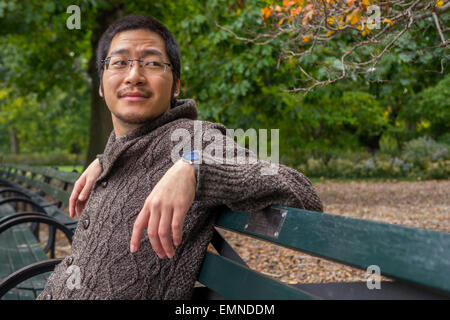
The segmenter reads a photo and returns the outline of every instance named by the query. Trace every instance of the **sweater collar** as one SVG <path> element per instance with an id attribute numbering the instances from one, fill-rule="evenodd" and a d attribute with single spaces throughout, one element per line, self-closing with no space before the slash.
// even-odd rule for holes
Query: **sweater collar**
<path id="1" fill-rule="evenodd" d="M 146 122 L 141 126 L 135 129 L 124 136 L 117 138 L 113 129 L 108 140 L 107 146 L 111 142 L 121 141 L 122 143 L 133 140 L 149 133 L 155 129 L 164 125 L 174 120 L 181 118 L 198 119 L 198 115 L 196 105 L 194 99 L 185 99 L 181 100 L 177 100 L 176 107 L 168 109 L 165 113 L 156 118 Z"/>
<path id="2" fill-rule="evenodd" d="M 185 118 L 195 120 L 199 119 L 195 101 L 192 99 L 178 99 L 175 107 L 168 110 L 160 116 L 145 123 L 141 126 L 116 140 L 116 136 L 114 130 L 111 133 L 107 142 L 101 162 L 102 168 L 102 173 L 99 179 L 101 179 L 108 174 L 114 162 L 129 149 L 141 149 L 139 141 L 140 140 L 148 140 L 143 137 L 148 135 L 156 129 L 161 127 L 177 119 Z M 142 141 L 143 145 L 147 143 Z"/>

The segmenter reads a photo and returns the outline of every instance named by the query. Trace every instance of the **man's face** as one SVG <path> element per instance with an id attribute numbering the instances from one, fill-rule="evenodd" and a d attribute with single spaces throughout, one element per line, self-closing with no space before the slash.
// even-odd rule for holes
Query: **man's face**
<path id="1" fill-rule="evenodd" d="M 118 122 L 125 125 L 131 125 L 141 124 L 146 121 L 157 117 L 162 114 L 170 108 L 171 95 L 173 82 L 172 69 L 167 66 L 165 72 L 159 73 L 153 73 L 140 66 L 137 61 L 133 61 L 132 67 L 119 72 L 115 71 L 110 68 L 104 71 L 102 79 L 104 91 L 104 96 L 99 88 L 100 95 L 105 98 L 106 103 L 112 114 L 113 122 Z M 128 59 L 140 59 L 149 58 L 153 56 L 169 63 L 169 60 L 165 48 L 165 43 L 161 36 L 156 33 L 142 29 L 121 32 L 115 35 L 111 42 L 107 57 L 114 56 L 126 57 Z M 179 80 L 177 79 L 174 96 L 177 97 L 179 90 Z"/>

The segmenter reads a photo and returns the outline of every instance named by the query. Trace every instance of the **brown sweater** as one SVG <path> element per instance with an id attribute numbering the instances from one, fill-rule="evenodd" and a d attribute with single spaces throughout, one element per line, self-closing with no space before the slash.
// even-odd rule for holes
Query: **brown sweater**
<path id="1" fill-rule="evenodd" d="M 220 124 L 197 120 L 197 110 L 194 100 L 178 100 L 178 106 L 116 141 L 114 131 L 110 136 L 103 154 L 99 158 L 103 170 L 92 190 L 89 200 L 80 218 L 73 240 L 71 253 L 55 268 L 38 299 L 189 299 L 209 243 L 212 237 L 216 206 L 224 204 L 236 211 L 256 212 L 272 204 L 276 204 L 322 212 L 322 205 L 309 180 L 303 174 L 281 164 L 276 175 L 260 175 L 263 162 L 240 164 L 202 163 L 198 174 L 195 199 L 186 216 L 183 228 L 182 243 L 176 248 L 174 257 L 159 259 L 153 250 L 146 234 L 142 238 L 139 251 L 130 254 L 129 246 L 134 222 L 151 190 L 173 164 L 170 154 L 178 141 L 172 141 L 171 136 L 175 129 L 186 129 L 194 138 L 194 123 L 201 123 L 203 131 L 214 128 L 222 132 L 223 136 L 213 143 L 230 143 L 235 154 L 241 147 L 225 134 L 226 128 Z M 202 142 L 202 149 L 212 142 Z M 255 156 L 245 148 L 246 155 Z M 191 142 L 194 151 L 193 138 Z"/>

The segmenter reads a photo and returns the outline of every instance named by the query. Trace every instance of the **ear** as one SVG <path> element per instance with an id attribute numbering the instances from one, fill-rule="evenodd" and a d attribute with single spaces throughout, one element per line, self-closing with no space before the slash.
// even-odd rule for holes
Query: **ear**
<path id="1" fill-rule="evenodd" d="M 100 81 L 99 88 L 99 95 L 103 98 L 104 98 L 103 91 L 102 81 Z"/>
<path id="2" fill-rule="evenodd" d="M 178 77 L 176 80 L 176 84 L 175 84 L 176 86 L 174 92 L 174 98 L 177 98 L 179 96 L 180 92 L 180 80 Z"/>

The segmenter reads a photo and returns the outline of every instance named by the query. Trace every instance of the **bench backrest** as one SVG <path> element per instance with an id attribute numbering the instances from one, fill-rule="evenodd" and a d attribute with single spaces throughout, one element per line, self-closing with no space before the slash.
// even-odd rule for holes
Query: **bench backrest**
<path id="1" fill-rule="evenodd" d="M 8 179 L 24 185 L 28 187 L 32 187 L 36 189 L 67 206 L 69 204 L 70 192 L 70 188 L 78 178 L 80 174 L 73 172 L 64 172 L 56 169 L 43 167 L 37 167 L 25 165 L 0 165 L 0 178 Z"/>
<path id="2" fill-rule="evenodd" d="M 217 221 L 217 226 L 246 235 L 260 239 L 295 250 L 355 267 L 365 270 L 370 266 L 374 265 L 379 267 L 382 275 L 409 282 L 445 293 L 450 293 L 450 234 L 446 233 L 358 219 L 273 205 L 272 209 L 279 210 L 279 215 L 286 213 L 283 224 L 276 233 L 264 232 L 264 227 L 257 231 L 249 231 L 250 225 L 254 219 L 251 214 L 244 212 L 236 212 L 224 207 Z M 266 220 L 277 220 L 273 217 Z M 225 285 L 229 285 L 229 277 Z M 223 262 L 224 268 L 228 262 Z"/>

